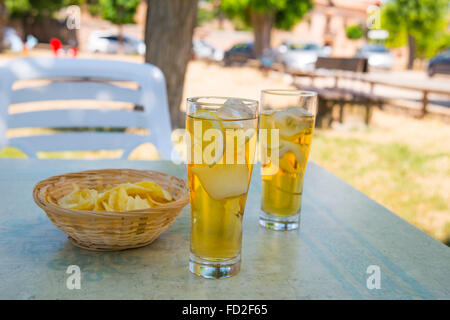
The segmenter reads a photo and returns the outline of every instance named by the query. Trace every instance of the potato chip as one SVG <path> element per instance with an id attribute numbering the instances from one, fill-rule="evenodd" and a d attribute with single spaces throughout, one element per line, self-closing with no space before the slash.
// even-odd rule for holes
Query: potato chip
<path id="1" fill-rule="evenodd" d="M 126 210 L 136 210 L 149 208 L 151 207 L 146 199 L 141 199 L 138 194 L 135 198 L 134 198 L 130 196 L 128 197 L 127 208 Z"/>
<path id="2" fill-rule="evenodd" d="M 112 187 L 108 187 L 101 193 L 94 189 L 84 189 L 80 190 L 78 186 L 74 184 L 74 190 L 69 194 L 58 200 L 57 204 L 62 207 L 78 210 L 113 211 L 124 211 L 144 209 L 159 206 L 174 200 L 172 196 L 168 191 L 151 181 L 145 181 L 137 183 L 125 183 Z"/>
<path id="3" fill-rule="evenodd" d="M 151 206 L 160 206 L 165 204 L 163 202 L 159 202 L 151 198 L 152 197 L 148 195 L 147 197 L 147 201 L 151 204 L 153 205 Z"/>
<path id="4" fill-rule="evenodd" d="M 150 181 L 145 181 L 143 182 L 137 183 L 136 185 L 140 186 L 150 191 L 150 195 L 151 194 L 153 193 L 152 197 L 156 200 L 161 200 L 164 202 L 168 202 L 173 200 L 172 195 L 166 190 L 161 187 L 155 183 Z"/>
<path id="5" fill-rule="evenodd" d="M 73 185 L 74 189 L 71 193 L 58 200 L 58 205 L 67 208 L 78 210 L 93 210 L 95 206 L 95 203 L 98 193 L 95 189 L 84 189 L 80 191 L 78 185 Z"/>

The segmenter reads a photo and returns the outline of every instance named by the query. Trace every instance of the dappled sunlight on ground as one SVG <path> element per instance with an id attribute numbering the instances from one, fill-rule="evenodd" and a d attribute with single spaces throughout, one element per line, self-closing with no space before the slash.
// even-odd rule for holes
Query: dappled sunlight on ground
<path id="1" fill-rule="evenodd" d="M 265 76 L 258 69 L 249 67 L 222 67 L 217 64 L 210 64 L 200 61 L 194 61 L 189 64 L 185 83 L 182 108 L 187 97 L 211 95 L 216 96 L 238 97 L 259 100 L 260 98 L 260 91 L 264 89 L 296 89 L 288 82 L 283 80 L 284 78 L 282 74 L 272 72 Z"/>

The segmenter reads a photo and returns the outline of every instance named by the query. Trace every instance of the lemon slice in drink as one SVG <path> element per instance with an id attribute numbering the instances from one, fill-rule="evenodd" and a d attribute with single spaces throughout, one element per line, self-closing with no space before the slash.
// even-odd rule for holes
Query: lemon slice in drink
<path id="1" fill-rule="evenodd" d="M 302 149 L 302 145 L 281 139 L 280 138 L 279 151 L 279 157 L 282 158 L 286 153 L 291 152 L 293 153 L 298 163 L 303 163 L 305 159 L 305 154 Z"/>
<path id="2" fill-rule="evenodd" d="M 204 160 L 210 160 L 206 162 L 208 165 L 213 166 L 222 159 L 224 152 L 225 147 L 224 138 L 224 128 L 222 120 L 217 116 L 214 112 L 206 110 L 199 110 L 192 114 L 191 117 L 197 120 L 201 121 L 202 128 L 198 132 L 194 124 L 194 135 L 193 140 L 194 146 L 202 145 L 202 156 Z M 205 150 L 206 146 L 213 142 L 209 142 L 204 143 L 203 139 L 204 135 L 209 129 L 217 130 L 217 133 L 221 133 L 216 135 L 216 138 L 221 137 L 222 139 L 222 148 L 218 150 L 214 150 L 214 156 L 212 156 L 212 159 L 204 159 L 203 154 Z M 196 149 L 194 147 L 194 152 Z"/>
<path id="3" fill-rule="evenodd" d="M 192 118 L 202 120 L 202 126 L 206 126 L 207 127 L 203 127 L 203 131 L 206 131 L 207 129 L 214 128 L 219 130 L 223 130 L 223 124 L 221 119 L 217 116 L 215 112 L 207 110 L 199 110 L 190 115 Z"/>
<path id="4" fill-rule="evenodd" d="M 248 190 L 249 169 L 247 165 L 232 164 L 234 165 L 216 165 L 212 167 L 205 166 L 191 167 L 192 172 L 198 177 L 202 186 L 209 195 L 211 197 L 216 200 L 221 200 L 227 198 L 239 196 L 245 194 Z"/>
<path id="5" fill-rule="evenodd" d="M 288 107 L 274 114 L 275 126 L 279 129 L 279 133 L 281 137 L 285 139 L 292 140 L 298 138 L 305 129 L 310 128 L 312 123 L 313 115 L 305 110 L 299 107 Z"/>

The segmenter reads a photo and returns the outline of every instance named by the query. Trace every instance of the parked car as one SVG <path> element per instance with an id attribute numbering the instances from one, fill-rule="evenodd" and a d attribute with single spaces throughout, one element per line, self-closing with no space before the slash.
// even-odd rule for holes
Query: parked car
<path id="1" fill-rule="evenodd" d="M 428 75 L 431 77 L 437 73 L 442 74 L 450 74 L 450 49 L 447 49 L 433 58 L 429 62 L 427 72 L 428 70 Z"/>
<path id="2" fill-rule="evenodd" d="M 381 45 L 371 44 L 367 44 L 363 46 L 356 52 L 355 57 L 363 58 L 367 58 L 369 67 L 372 68 L 388 69 L 388 70 L 392 68 L 394 60 L 391 54 L 385 47 Z"/>
<path id="3" fill-rule="evenodd" d="M 232 48 L 225 52 L 224 57 L 224 63 L 226 66 L 234 64 L 244 64 L 250 59 L 255 58 L 253 54 L 253 43 L 237 43 L 239 44 L 235 44 Z"/>
<path id="4" fill-rule="evenodd" d="M 282 64 L 287 71 L 310 71 L 314 69 L 316 60 L 320 56 L 326 56 L 326 50 L 317 44 L 310 42 L 300 42 L 286 41 L 281 44 L 276 50 L 275 61 Z"/>
<path id="5" fill-rule="evenodd" d="M 119 36 L 111 33 L 102 31 L 95 31 L 90 34 L 88 41 L 88 50 L 94 53 L 98 52 L 103 53 L 117 53 L 119 50 Z M 141 40 L 131 37 L 127 36 L 123 36 L 123 43 L 124 53 L 129 54 L 136 54 L 145 55 L 145 43 Z"/>
<path id="6" fill-rule="evenodd" d="M 214 47 L 210 44 L 206 42 L 203 40 L 194 40 L 193 43 L 193 48 L 192 46 L 193 54 L 195 59 L 203 59 L 215 61 L 222 61 L 224 57 L 224 53 L 223 50 Z"/>

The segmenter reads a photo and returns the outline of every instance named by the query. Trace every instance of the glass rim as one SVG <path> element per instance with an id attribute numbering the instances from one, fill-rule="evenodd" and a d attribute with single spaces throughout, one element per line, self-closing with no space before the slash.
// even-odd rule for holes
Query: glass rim
<path id="1" fill-rule="evenodd" d="M 194 96 L 196 97 L 191 97 L 187 98 L 187 102 L 195 104 L 199 106 L 204 106 L 208 107 L 213 106 L 223 106 L 225 102 L 229 99 L 234 99 L 242 101 L 245 105 L 249 107 L 253 107 L 257 109 L 259 104 L 257 100 L 250 99 L 246 98 L 233 97 L 215 96 Z M 198 101 L 201 99 L 214 99 L 221 100 L 219 99 L 225 100 L 221 103 L 214 102 L 204 102 Z"/>
<path id="2" fill-rule="evenodd" d="M 310 97 L 316 97 L 318 92 L 305 90 L 297 89 L 263 89 L 265 90 L 261 90 L 261 93 L 274 95 L 287 96 L 291 96 Z"/>

